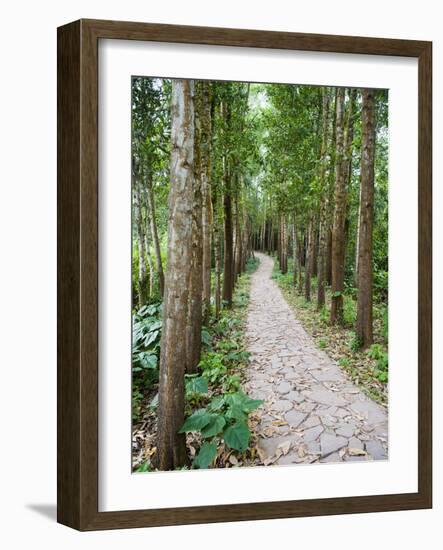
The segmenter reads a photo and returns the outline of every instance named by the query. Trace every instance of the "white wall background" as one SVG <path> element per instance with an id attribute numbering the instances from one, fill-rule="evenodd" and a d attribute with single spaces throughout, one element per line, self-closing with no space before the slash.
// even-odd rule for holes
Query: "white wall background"
<path id="1" fill-rule="evenodd" d="M 0 372 L 2 436 L 0 459 L 0 503 L 2 522 L 0 541 L 8 548 L 44 547 L 71 549 L 81 545 L 86 550 L 105 543 L 108 549 L 127 547 L 165 547 L 226 549 L 244 546 L 268 550 L 273 547 L 386 549 L 396 547 L 415 549 L 441 539 L 441 522 L 443 518 L 441 459 L 443 449 L 442 430 L 443 401 L 441 365 L 442 361 L 443 295 L 440 283 L 443 277 L 442 208 L 442 157 L 443 39 L 441 35 L 441 2 L 429 0 L 394 2 L 371 0 L 366 8 L 352 0 L 297 2 L 293 0 L 274 0 L 270 3 L 254 0 L 211 2 L 200 0 L 156 2 L 137 2 L 133 0 L 79 0 L 75 2 L 29 1 L 10 3 L 3 7 L 1 40 L 2 80 L 0 88 L 1 169 L 0 230 L 1 249 L 0 290 Z M 434 432 L 435 488 L 434 510 L 165 528 L 80 534 L 55 523 L 56 409 L 56 27 L 81 17 L 276 30 L 434 40 L 434 311 L 435 428 Z"/>

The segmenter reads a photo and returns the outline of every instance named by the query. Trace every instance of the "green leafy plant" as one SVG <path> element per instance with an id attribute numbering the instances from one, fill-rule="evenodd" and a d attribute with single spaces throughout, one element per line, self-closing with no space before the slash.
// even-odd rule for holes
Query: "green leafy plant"
<path id="1" fill-rule="evenodd" d="M 320 349 L 325 349 L 327 346 L 327 340 L 323 338 L 322 338 L 318 340 L 318 345 Z"/>
<path id="2" fill-rule="evenodd" d="M 375 373 L 379 381 L 386 383 L 388 382 L 388 354 L 382 345 L 376 343 L 369 348 L 367 352 L 368 357 L 376 361 L 376 366 Z"/>
<path id="3" fill-rule="evenodd" d="M 133 417 L 136 421 L 141 411 L 141 404 L 146 390 L 152 387 L 152 385 L 158 381 L 158 367 L 160 347 L 161 329 L 162 325 L 161 316 L 161 304 L 157 303 L 155 304 L 145 305 L 133 314 L 132 347 L 133 403 Z"/>
<path id="4" fill-rule="evenodd" d="M 208 382 L 206 378 L 197 374 L 191 375 L 185 374 L 185 396 L 186 400 L 192 404 L 198 403 L 204 395 L 205 396 L 208 392 Z"/>
<path id="5" fill-rule="evenodd" d="M 349 343 L 349 347 L 351 351 L 356 352 L 358 352 L 361 346 L 361 342 L 359 338 L 355 333 L 354 335 Z"/>
<path id="6" fill-rule="evenodd" d="M 223 378 L 227 373 L 227 368 L 224 364 L 223 359 L 223 354 L 216 352 L 207 352 L 202 358 L 199 364 L 199 368 L 201 369 L 203 377 L 213 384 L 218 382 L 219 384 Z"/>
<path id="7" fill-rule="evenodd" d="M 247 422 L 250 413 L 261 405 L 264 401 L 252 399 L 240 390 L 235 392 L 217 396 L 213 398 L 206 408 L 199 409 L 190 415 L 185 421 L 179 432 L 183 433 L 190 432 L 199 432 L 204 441 L 193 461 L 193 468 L 207 468 L 215 458 L 218 445 L 222 439 L 228 448 L 241 452 L 246 451 L 249 445 L 250 431 Z"/>

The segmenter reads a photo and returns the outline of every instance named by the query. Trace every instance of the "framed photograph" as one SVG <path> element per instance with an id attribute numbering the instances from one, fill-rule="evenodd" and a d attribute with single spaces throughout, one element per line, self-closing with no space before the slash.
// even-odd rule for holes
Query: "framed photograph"
<path id="1" fill-rule="evenodd" d="M 432 227 L 432 47 L 431 42 L 90 20 L 80 20 L 58 28 L 58 522 L 80 530 L 91 530 L 430 508 L 432 504 L 432 374 L 431 369 Z"/>

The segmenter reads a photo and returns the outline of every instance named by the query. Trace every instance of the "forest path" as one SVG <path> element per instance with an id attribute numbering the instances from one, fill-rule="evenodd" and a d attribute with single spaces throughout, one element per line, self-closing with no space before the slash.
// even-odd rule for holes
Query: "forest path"
<path id="1" fill-rule="evenodd" d="M 313 340 L 304 329 L 285 300 L 275 281 L 271 279 L 274 260 L 263 253 L 255 253 L 261 263 L 252 277 L 246 332 L 247 349 L 251 353 L 244 388 L 254 398 L 266 400 L 251 418 L 251 427 L 257 438 L 256 449 L 264 465 L 321 462 L 332 462 L 387 459 L 388 420 L 386 410 L 363 394 L 347 377 L 343 371 L 321 350 L 317 348 Z"/>

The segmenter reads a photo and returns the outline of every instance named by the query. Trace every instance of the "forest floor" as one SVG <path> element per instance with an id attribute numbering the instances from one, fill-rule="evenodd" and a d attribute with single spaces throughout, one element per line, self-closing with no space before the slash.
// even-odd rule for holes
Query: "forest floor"
<path id="1" fill-rule="evenodd" d="M 379 460 L 388 459 L 388 425 L 387 410 L 364 394 L 348 377 L 344 371 L 323 351 L 319 349 L 303 327 L 284 298 L 275 281 L 271 279 L 274 263 L 272 257 L 256 252 L 261 264 L 252 276 L 247 320 L 246 337 L 247 348 L 250 353 L 249 364 L 245 374 L 244 389 L 251 397 L 264 400 L 263 405 L 251 415 L 250 424 L 257 453 L 263 465 L 277 464 Z"/>

